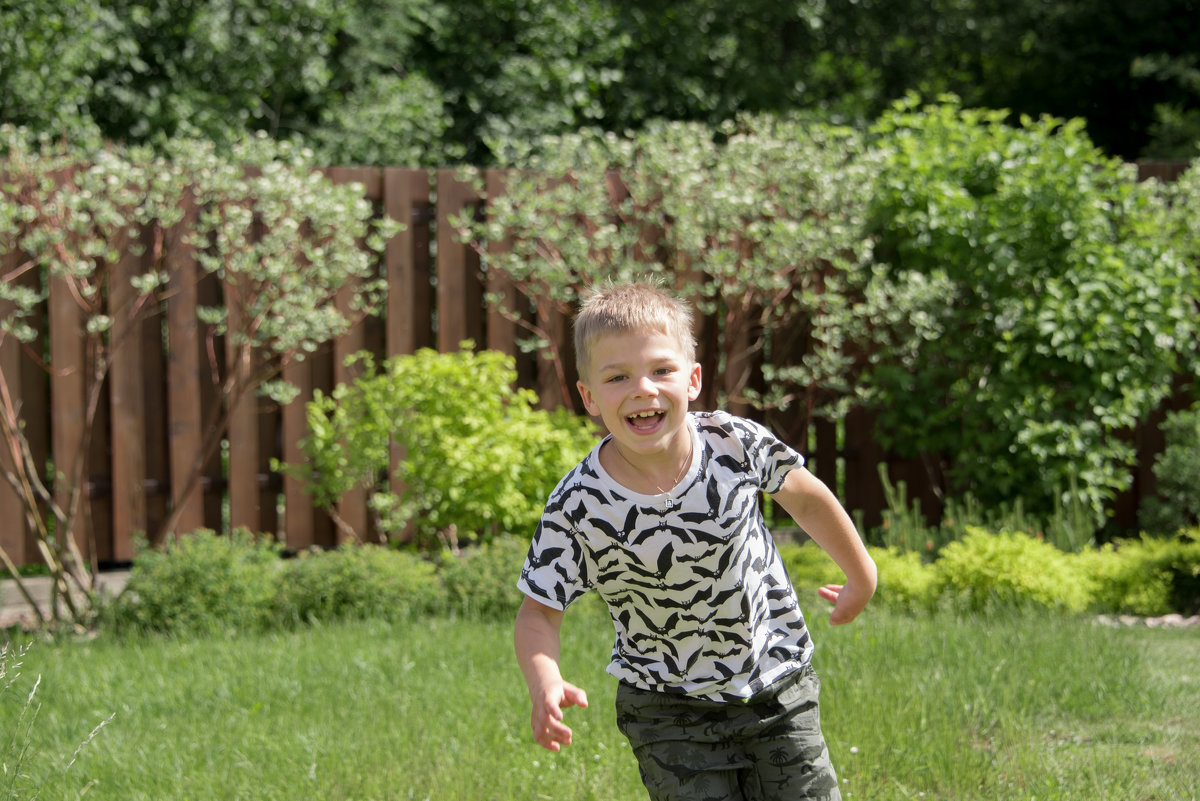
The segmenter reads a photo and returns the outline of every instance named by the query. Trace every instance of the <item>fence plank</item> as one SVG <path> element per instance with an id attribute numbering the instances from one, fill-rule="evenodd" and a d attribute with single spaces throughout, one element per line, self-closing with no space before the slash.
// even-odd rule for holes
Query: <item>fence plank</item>
<path id="1" fill-rule="evenodd" d="M 811 447 L 815 464 L 810 464 L 810 468 L 818 478 L 836 494 L 841 494 L 842 488 L 838 486 L 838 454 L 837 431 L 838 425 L 836 421 L 823 418 L 816 418 L 813 427 L 814 435 Z"/>
<path id="2" fill-rule="evenodd" d="M 202 431 L 207 435 L 206 426 L 215 425 L 223 409 L 223 401 L 220 396 L 221 371 L 224 367 L 225 337 L 208 328 L 202 328 L 197 331 L 202 334 L 200 373 L 198 377 Z M 201 502 L 205 527 L 220 531 L 223 525 L 226 482 L 222 457 L 218 447 L 207 462 L 202 465 Z M 224 302 L 220 279 L 216 274 L 204 272 L 198 276 L 196 286 L 197 306 L 219 308 Z M 227 434 L 226 430 L 211 433 L 219 439 Z"/>
<path id="3" fill-rule="evenodd" d="M 843 503 L 848 510 L 861 512 L 864 526 L 871 528 L 879 525 L 882 520 L 882 510 L 885 506 L 882 487 L 878 472 L 878 466 L 883 460 L 884 455 L 873 434 L 874 415 L 862 409 L 853 409 L 847 415 L 844 422 L 844 447 L 845 485 L 843 489 Z"/>
<path id="4" fill-rule="evenodd" d="M 203 468 L 203 433 L 201 353 L 201 340 L 197 315 L 199 274 L 194 252 L 185 234 L 194 221 L 198 212 L 189 198 L 184 204 L 184 220 L 170 232 L 166 247 L 166 261 L 169 277 L 167 292 L 167 324 L 169 348 L 167 362 L 167 400 L 170 501 L 172 508 L 182 507 L 175 527 L 178 532 L 190 532 L 204 527 L 202 484 L 198 479 L 185 497 L 185 483 L 189 476 L 200 474 Z"/>
<path id="5" fill-rule="evenodd" d="M 469 246 L 459 241 L 451 219 L 465 213 L 472 213 L 479 198 L 470 185 L 458 179 L 456 169 L 444 168 L 437 171 L 436 239 L 437 249 L 437 337 L 438 349 L 443 352 L 456 352 L 462 341 L 470 339 L 483 348 L 482 290 L 479 274 L 478 256 Z"/>
<path id="6" fill-rule="evenodd" d="M 385 337 L 385 357 L 404 355 L 433 345 L 433 299 L 430 250 L 431 234 L 430 173 L 422 169 L 386 168 L 384 172 L 384 212 L 393 220 L 402 224 L 404 228 L 387 242 L 385 257 L 388 292 Z M 405 457 L 404 449 L 393 440 L 389 452 L 389 491 L 400 497 L 406 490 L 406 484 L 397 475 L 398 467 Z M 396 535 L 401 542 L 412 542 L 413 532 L 411 525 Z"/>
<path id="7" fill-rule="evenodd" d="M 84 449 L 87 386 L 84 325 L 82 312 L 76 303 L 66 279 L 53 275 L 49 281 L 48 304 L 48 322 L 52 371 L 50 376 L 51 448 L 55 474 L 55 501 L 64 509 L 69 507 L 71 473 L 79 459 L 85 459 L 84 480 L 86 485 L 88 474 Z M 88 502 L 85 485 L 80 511 L 69 534 L 84 554 L 91 556 L 84 524 L 82 505 Z"/>
<path id="8" fill-rule="evenodd" d="M 384 170 L 384 210 L 391 218 L 403 224 L 405 228 L 388 241 L 385 256 L 388 285 L 388 302 L 386 332 L 386 355 L 409 354 L 433 344 L 431 267 L 430 250 L 430 187 L 428 170 L 389 168 Z"/>
<path id="9" fill-rule="evenodd" d="M 281 410 L 282 440 L 281 445 L 283 462 L 298 465 L 304 462 L 304 455 L 300 447 L 300 441 L 306 434 L 306 403 L 312 399 L 313 391 L 312 360 L 306 359 L 285 366 L 282 377 L 298 389 L 298 396 Z M 314 505 L 311 495 L 305 491 L 302 480 L 285 475 L 283 479 L 284 509 L 284 542 L 289 549 L 302 550 L 318 544 L 314 523 Z"/>
<path id="10" fill-rule="evenodd" d="M 2 475 L 14 471 L 18 464 L 6 442 L 0 450 L 0 547 L 15 564 L 22 565 L 32 561 L 33 554 L 26 547 L 28 528 L 23 499 Z M 15 409 L 22 409 L 22 385 L 20 363 L 20 344 L 10 335 L 0 335 L 0 373 L 5 377 L 3 390 L 7 392 Z M 0 316 L 10 312 L 5 307 L 5 302 L 0 301 Z"/>
<path id="11" fill-rule="evenodd" d="M 346 362 L 349 357 L 365 349 L 366 343 L 366 333 L 362 321 L 356 321 L 346 333 L 336 339 L 333 344 L 335 385 L 352 383 L 361 373 L 361 368 L 347 366 Z M 367 495 L 365 489 L 357 488 L 344 493 L 338 504 L 338 515 L 361 541 L 371 539 L 368 529 L 370 517 L 367 506 Z M 364 186 L 367 198 L 382 199 L 382 173 L 379 169 L 356 168 L 335 168 L 330 171 L 330 178 L 336 183 L 358 182 Z M 348 320 L 354 316 L 349 301 L 358 285 L 350 284 L 340 290 L 335 301 L 335 306 Z M 338 542 L 342 544 L 347 538 L 347 533 L 343 531 L 338 533 Z"/>
<path id="12" fill-rule="evenodd" d="M 130 280 L 142 272 L 142 258 L 128 247 L 122 258 L 112 265 L 112 278 L 109 295 L 109 313 L 114 321 L 110 339 L 111 363 L 108 382 L 111 424 L 112 530 L 111 557 L 119 562 L 133 559 L 133 535 L 147 530 L 146 467 L 144 447 L 146 439 L 144 390 L 146 366 L 143 359 L 140 315 L 136 305 L 138 298 Z"/>
<path id="13" fill-rule="evenodd" d="M 227 433 L 229 453 L 227 484 L 231 529 L 244 527 L 255 533 L 260 530 L 258 473 L 259 453 L 257 397 L 249 391 L 231 399 L 231 410 Z M 236 345 L 228 335 L 226 341 L 226 369 L 230 375 L 241 373 L 237 383 L 244 385 L 251 372 L 253 355 L 249 349 Z M 227 280 L 223 284 L 230 332 L 239 331 L 245 327 L 244 314 L 238 288 Z"/>
<path id="14" fill-rule="evenodd" d="M 552 303 L 539 303 L 536 316 L 538 327 L 547 341 L 553 344 L 554 352 L 560 355 L 557 367 L 551 354 L 544 348 L 539 349 L 537 356 L 537 389 L 541 408 L 551 410 L 564 407 L 577 410 L 572 392 L 575 382 L 570 371 L 574 367 L 573 348 L 569 341 L 570 323 L 566 315 Z"/>
<path id="15" fill-rule="evenodd" d="M 0 448 L 0 547 L 16 565 L 24 565 L 36 561 L 36 549 L 33 544 L 22 497 L 2 475 L 15 470 L 21 457 L 10 450 L 10 443 L 6 442 Z M 0 370 L 7 399 L 21 420 L 37 419 L 41 408 L 26 402 L 22 351 L 21 344 L 13 335 L 0 332 Z M 15 251 L 3 254 L 0 274 L 6 277 L 17 268 L 21 260 L 21 253 Z M 13 303 L 0 299 L 0 320 L 13 314 Z"/>
<path id="16" fill-rule="evenodd" d="M 512 281 L 502 270 L 488 269 L 485 276 L 487 292 L 496 298 L 496 302 L 486 302 L 487 312 L 487 348 L 513 355 L 517 353 L 517 324 L 511 316 L 518 312 L 518 294 Z M 492 169 L 486 172 L 486 193 L 489 198 L 500 195 L 504 192 L 505 180 L 505 171 Z M 511 250 L 511 243 L 503 241 L 489 245 L 489 253 L 499 256 Z"/>

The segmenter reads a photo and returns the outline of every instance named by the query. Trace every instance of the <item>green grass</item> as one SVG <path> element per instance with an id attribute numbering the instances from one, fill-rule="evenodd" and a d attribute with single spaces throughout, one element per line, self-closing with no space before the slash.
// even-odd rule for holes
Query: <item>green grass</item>
<path id="1" fill-rule="evenodd" d="M 153 639 L 32 644 L 15 684 L 0 693 L 0 732 L 11 732 L 37 675 L 40 712 L 30 730 L 31 748 L 13 796 L 52 799 L 376 799 L 599 799 L 644 799 L 634 760 L 613 722 L 614 681 L 602 672 L 610 647 L 611 625 L 591 607 L 568 615 L 564 638 L 564 672 L 589 692 L 591 708 L 568 712 L 577 744 L 556 756 L 530 742 L 526 691 L 511 655 L 510 624 L 438 620 L 422 625 L 350 624 L 268 636 L 189 641 Z M 825 730 L 848 799 L 1163 799 L 1197 799 L 1200 774 L 1200 631 L 1112 630 L 1076 620 L 1035 615 L 975 619 L 902 617 L 874 610 L 851 626 L 834 629 L 814 619 Z M 81 752 L 69 771 L 62 771 L 94 726 L 112 715 L 112 719 Z"/>

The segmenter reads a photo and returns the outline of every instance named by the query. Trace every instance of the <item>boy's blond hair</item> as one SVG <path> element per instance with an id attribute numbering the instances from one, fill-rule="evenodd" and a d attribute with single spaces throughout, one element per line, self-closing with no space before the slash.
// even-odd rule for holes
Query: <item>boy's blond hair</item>
<path id="1" fill-rule="evenodd" d="M 611 284 L 595 289 L 584 298 L 574 324 L 574 341 L 577 369 L 581 378 L 587 378 L 591 347 L 599 336 L 610 333 L 651 332 L 664 334 L 677 342 L 683 355 L 690 364 L 695 362 L 696 344 L 693 331 L 693 315 L 689 305 L 666 291 L 660 284 L 647 280 L 630 283 Z"/>

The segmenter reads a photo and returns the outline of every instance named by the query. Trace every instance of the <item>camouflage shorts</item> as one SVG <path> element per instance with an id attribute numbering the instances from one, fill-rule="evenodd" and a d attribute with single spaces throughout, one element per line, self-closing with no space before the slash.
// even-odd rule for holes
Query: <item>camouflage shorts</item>
<path id="1" fill-rule="evenodd" d="M 618 727 L 630 742 L 639 763 L 642 779 L 653 801 L 778 801 L 802 799 L 841 800 L 839 786 L 820 727 L 818 704 L 820 681 L 809 667 L 779 681 L 744 703 L 725 703 L 639 689 L 623 683 L 619 686 L 616 703 Z"/>

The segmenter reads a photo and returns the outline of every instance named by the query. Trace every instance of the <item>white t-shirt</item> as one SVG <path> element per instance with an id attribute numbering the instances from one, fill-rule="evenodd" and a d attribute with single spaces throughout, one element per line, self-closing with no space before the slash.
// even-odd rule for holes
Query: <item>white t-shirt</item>
<path id="1" fill-rule="evenodd" d="M 678 485 L 662 495 L 640 495 L 615 482 L 599 463 L 600 444 L 561 480 L 549 497 L 517 585 L 525 594 L 552 608 L 564 610 L 587 591 L 595 588 L 607 603 L 617 633 L 608 672 L 633 686 L 725 701 L 742 700 L 809 663 L 813 647 L 797 598 L 759 507 L 759 492 L 777 493 L 789 471 L 803 465 L 803 458 L 758 424 L 720 411 L 689 414 L 694 445 L 692 462 Z"/>

